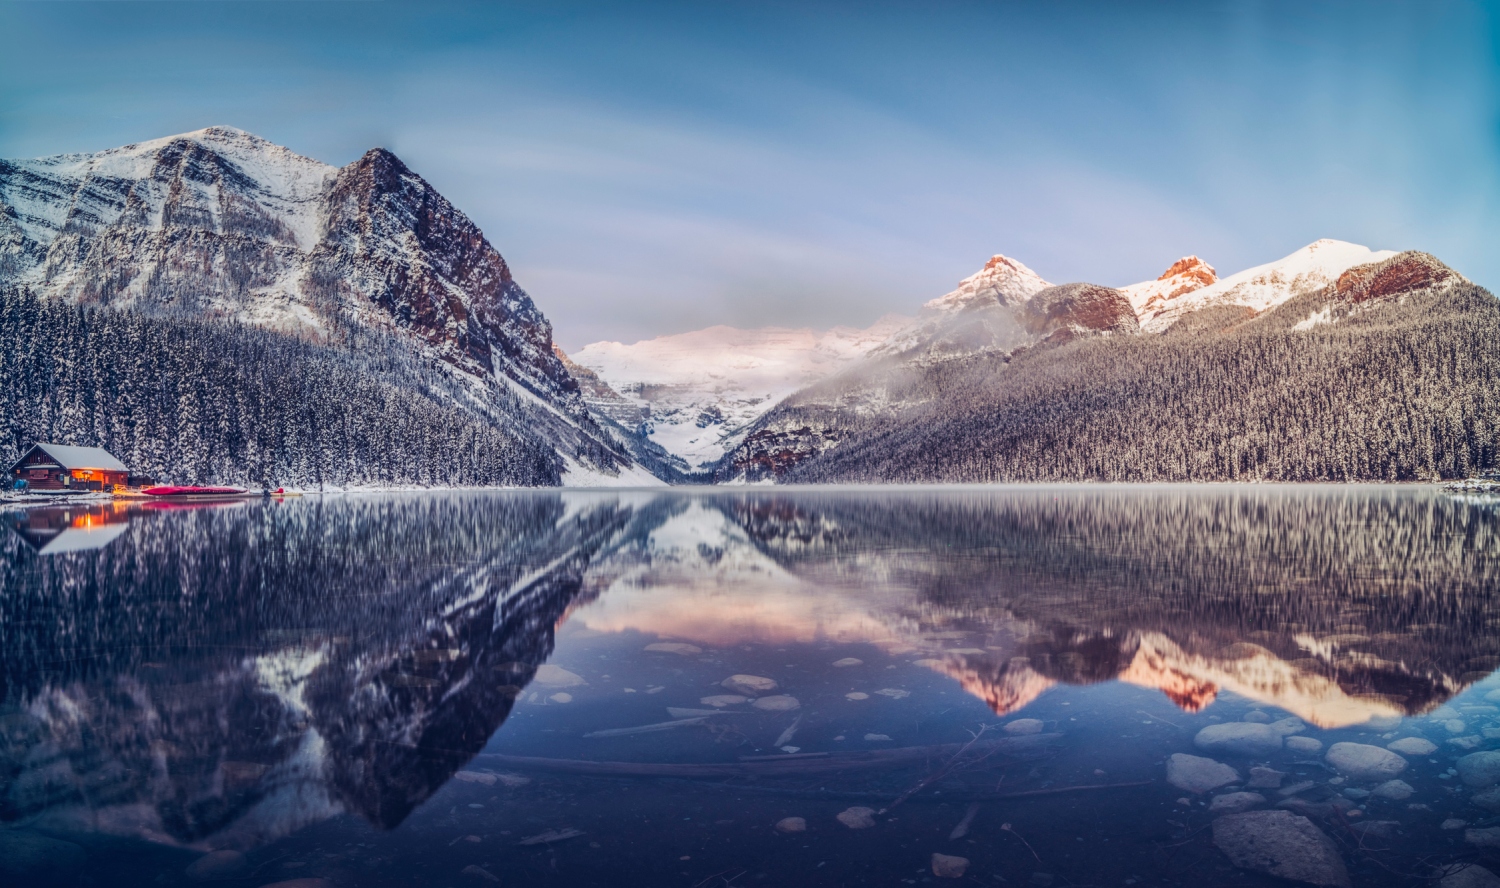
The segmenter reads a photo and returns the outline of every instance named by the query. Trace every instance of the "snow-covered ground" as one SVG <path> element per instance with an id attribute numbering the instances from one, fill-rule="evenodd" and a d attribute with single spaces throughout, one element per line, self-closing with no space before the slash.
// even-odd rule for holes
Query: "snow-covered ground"
<path id="1" fill-rule="evenodd" d="M 720 326 L 633 343 L 597 342 L 580 349 L 571 359 L 595 372 L 624 398 L 650 410 L 650 439 L 696 467 L 712 463 L 737 444 L 745 427 L 791 393 L 828 376 L 870 351 L 909 320 L 892 314 L 863 329 L 840 327 L 825 331 L 783 328 L 740 329 Z"/>

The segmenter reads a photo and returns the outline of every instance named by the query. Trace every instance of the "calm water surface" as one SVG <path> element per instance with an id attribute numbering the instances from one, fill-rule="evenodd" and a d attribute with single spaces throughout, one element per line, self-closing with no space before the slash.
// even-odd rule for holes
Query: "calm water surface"
<path id="1" fill-rule="evenodd" d="M 527 492 L 323 497 L 161 509 L 121 506 L 0 512 L 0 884 L 103 886 L 453 886 L 1051 885 L 1289 885 L 1246 856 L 1244 841 L 1268 845 L 1270 857 L 1317 857 L 1301 876 L 1357 886 L 1432 885 L 1441 867 L 1477 863 L 1500 871 L 1500 803 L 1483 773 L 1456 772 L 1460 758 L 1500 747 L 1499 510 L 1428 487 L 1009 488 L 890 491 Z M 1328 752 L 1339 742 L 1406 750 L 1378 774 Z M 1305 821 L 1298 851 L 1263 820 L 1222 820 L 1226 804 Z"/>

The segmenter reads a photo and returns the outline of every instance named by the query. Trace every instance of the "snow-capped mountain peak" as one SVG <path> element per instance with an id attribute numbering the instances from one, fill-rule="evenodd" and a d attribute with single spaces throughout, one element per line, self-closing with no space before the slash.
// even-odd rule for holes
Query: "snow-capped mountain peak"
<path id="1" fill-rule="evenodd" d="M 1217 272 L 1211 265 L 1194 255 L 1180 259 L 1172 265 L 1158 279 L 1121 288 L 1130 300 L 1138 316 L 1143 318 L 1163 308 L 1172 300 L 1218 281 Z"/>
<path id="2" fill-rule="evenodd" d="M 487 422 L 524 412 L 559 445 L 560 457 L 609 474 L 625 462 L 588 415 L 576 383 L 552 350 L 551 325 L 514 278 L 504 259 L 473 222 L 391 152 L 376 147 L 343 168 L 323 164 L 239 129 L 219 126 L 96 152 L 0 162 L 0 287 L 24 287 L 39 297 L 161 315 L 236 321 L 321 344 L 339 344 L 367 334 L 375 343 L 396 342 L 414 358 L 450 368 L 469 390 L 459 408 L 484 413 Z"/>
<path id="3" fill-rule="evenodd" d="M 1186 313 L 1215 306 L 1231 305 L 1244 306 L 1257 314 L 1295 297 L 1333 284 L 1348 268 L 1382 261 L 1396 255 L 1393 251 L 1373 251 L 1364 246 L 1330 239 L 1320 239 L 1281 259 L 1236 273 L 1209 285 L 1185 291 L 1175 296 L 1165 296 L 1149 307 L 1144 300 L 1137 304 L 1142 330 L 1147 333 L 1162 332 Z M 1149 284 L 1138 284 L 1124 289 L 1131 294 Z"/>
<path id="4" fill-rule="evenodd" d="M 1019 261 L 996 253 L 980 271 L 962 280 L 954 291 L 928 302 L 922 307 L 926 310 L 941 312 L 961 311 L 989 306 L 997 303 L 1011 307 L 1019 306 L 1036 293 L 1052 285 Z"/>

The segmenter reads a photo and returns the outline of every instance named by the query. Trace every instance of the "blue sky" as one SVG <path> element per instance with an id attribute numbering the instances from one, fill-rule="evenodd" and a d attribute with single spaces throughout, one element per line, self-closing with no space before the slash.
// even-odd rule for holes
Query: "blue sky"
<path id="1" fill-rule="evenodd" d="M 1365 3 L 801 2 L 582 3 L 212 2 L 0 2 L 0 157 L 94 150 L 217 124 L 236 125 L 328 163 L 345 164 L 376 144 L 392 149 L 479 223 L 572 349 L 598 339 L 631 340 L 720 323 L 742 326 L 866 324 L 887 311 L 909 313 L 1003 251 L 1052 280 L 1124 284 L 1154 277 L 1182 254 L 1199 254 L 1225 274 L 1278 257 L 1322 236 L 1382 249 L 1427 249 L 1486 287 L 1500 285 L 1500 7 L 1476 2 Z"/>

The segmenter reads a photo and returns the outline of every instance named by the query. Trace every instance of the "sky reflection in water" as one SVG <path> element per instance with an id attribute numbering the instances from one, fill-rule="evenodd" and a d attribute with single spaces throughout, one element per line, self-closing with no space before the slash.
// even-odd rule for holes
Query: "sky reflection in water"
<path id="1" fill-rule="evenodd" d="M 1447 771 L 1461 755 L 1500 746 L 1500 710 L 1483 698 L 1500 657 L 1494 639 L 1498 515 L 1493 506 L 1418 487 L 1040 487 L 948 490 L 421 494 L 317 498 L 175 510 L 102 506 L 12 512 L 0 560 L 0 660 L 5 686 L 0 736 L 0 872 L 19 884 L 191 884 L 203 851 L 220 850 L 218 877 L 250 887 L 303 876 L 341 885 L 576 884 L 854 884 L 933 880 L 933 852 L 969 859 L 965 876 L 989 884 L 1286 884 L 1234 866 L 1213 843 L 1208 799 L 1166 783 L 1164 761 L 1172 753 L 1209 755 L 1238 769 L 1271 765 L 1302 792 L 1257 791 L 1313 821 L 1335 841 L 1356 885 L 1421 884 L 1436 865 L 1488 855 L 1450 821 L 1483 827 L 1493 815 Z M 1378 745 L 1424 736 L 1437 751 L 1408 757 L 1406 799 L 1361 794 L 1379 783 L 1338 777 L 1305 741 L 1239 752 L 1194 747 L 1201 727 L 1244 718 L 1303 721 L 1295 737 Z M 858 830 L 836 817 L 852 807 L 880 811 L 936 774 L 937 780 Z M 628 773 L 640 765 L 672 765 L 663 781 Z M 770 678 L 776 687 L 748 688 L 734 674 Z M 777 832 L 785 817 L 803 817 L 806 832 Z M 976 802 L 965 836 L 948 838 Z"/>

